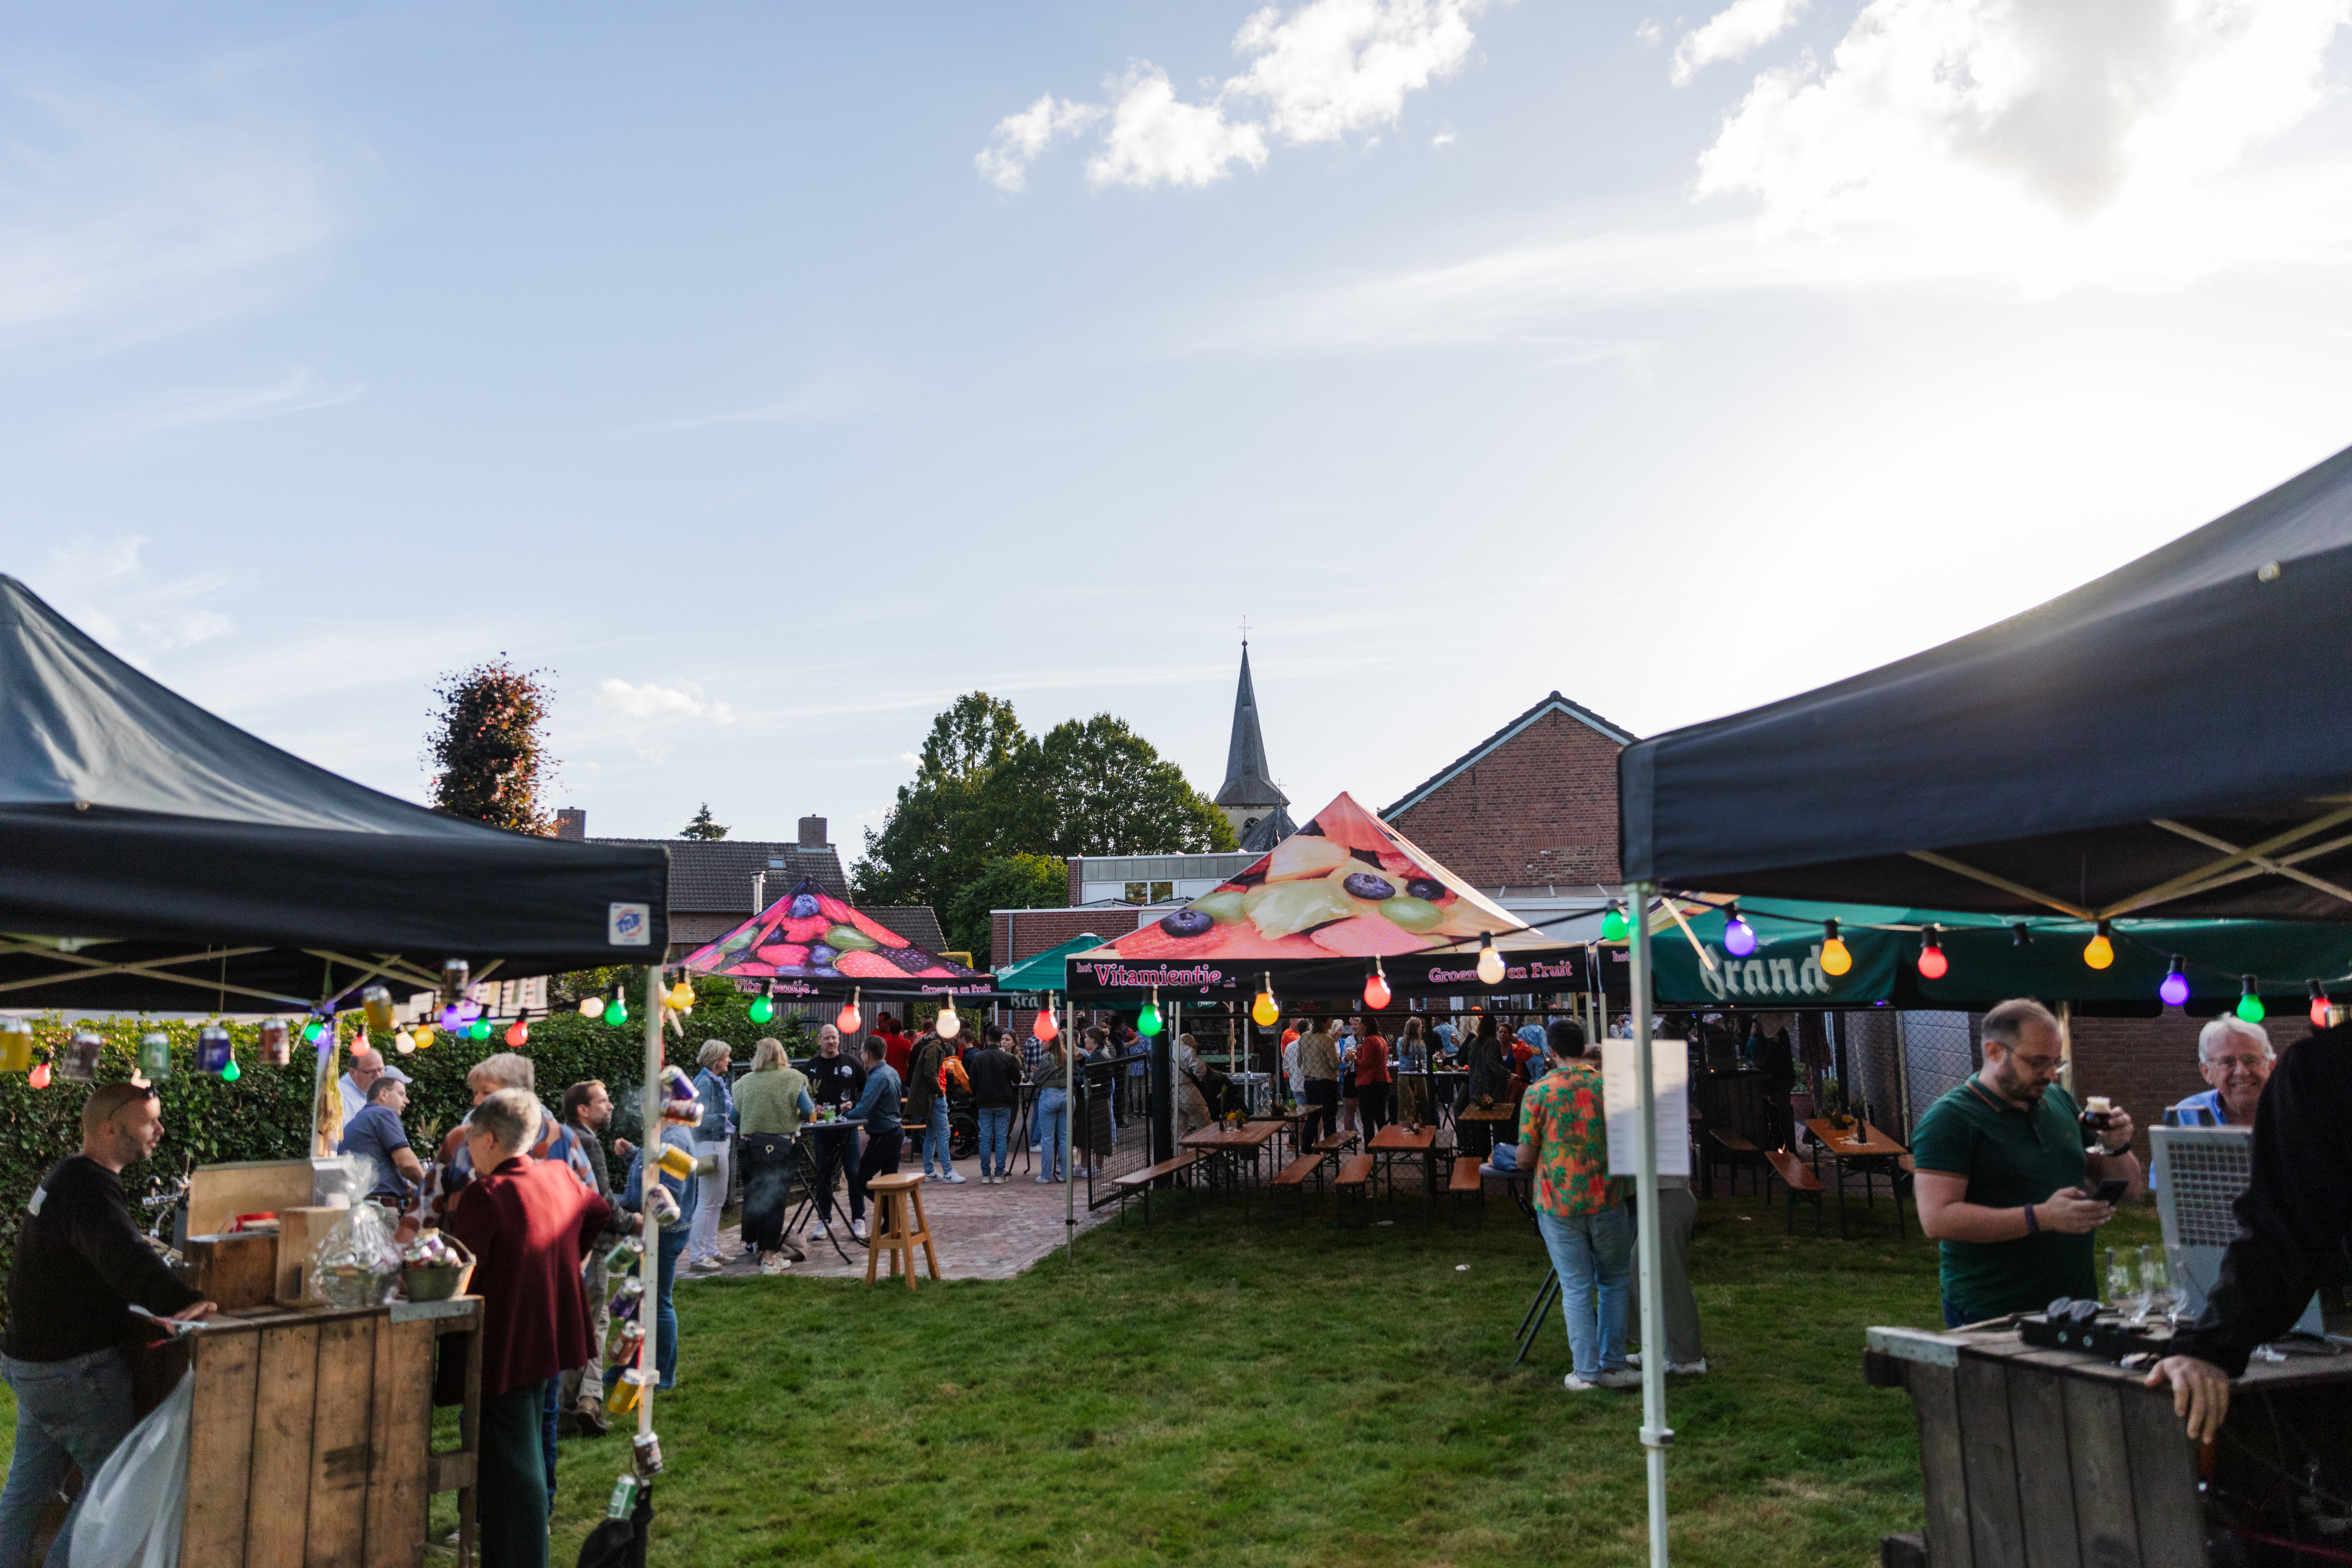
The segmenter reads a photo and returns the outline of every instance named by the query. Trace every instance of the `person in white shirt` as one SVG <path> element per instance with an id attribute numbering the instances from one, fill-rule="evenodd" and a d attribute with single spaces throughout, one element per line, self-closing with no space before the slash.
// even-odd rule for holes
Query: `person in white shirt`
<path id="1" fill-rule="evenodd" d="M 397 1067 L 387 1066 L 379 1051 L 363 1045 L 351 1051 L 351 1068 L 341 1076 L 339 1085 L 341 1100 L 341 1113 L 339 1138 L 367 1102 L 369 1087 L 380 1077 L 388 1077 L 394 1081 L 405 1084 L 413 1080 Z"/>

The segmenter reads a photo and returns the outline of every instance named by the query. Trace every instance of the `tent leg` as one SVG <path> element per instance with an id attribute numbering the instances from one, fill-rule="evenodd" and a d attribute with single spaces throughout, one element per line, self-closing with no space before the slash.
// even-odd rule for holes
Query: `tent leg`
<path id="1" fill-rule="evenodd" d="M 1066 1258 L 1075 1261 L 1075 1184 L 1071 1156 L 1073 1148 L 1072 1124 L 1078 1109 L 1078 1054 L 1076 1035 L 1076 1008 L 1066 1001 L 1066 1024 L 1064 1037 L 1066 1060 L 1063 1162 L 1066 1191 Z"/>
<path id="2" fill-rule="evenodd" d="M 1659 1233 L 1658 1159 L 1654 1058 L 1649 906 L 1655 884 L 1632 883 L 1634 915 L 1629 929 L 1631 1001 L 1638 1100 L 1637 1246 L 1640 1263 L 1640 1306 L 1643 1348 L 1643 1422 L 1639 1436 L 1645 1448 L 1650 1558 L 1652 1568 L 1666 1568 L 1669 1561 L 1666 1507 L 1665 1451 L 1675 1436 L 1665 1424 L 1666 1340 L 1664 1319 L 1662 1252 Z"/>
<path id="3" fill-rule="evenodd" d="M 644 1016 L 644 1086 L 641 1095 L 641 1135 L 645 1142 L 641 1212 L 650 1217 L 654 1209 L 649 1198 L 663 1174 L 655 1156 L 662 1151 L 660 1112 L 664 1096 L 661 1076 L 664 1063 L 662 971 L 658 963 L 646 966 Z M 656 1342 L 660 1328 L 653 1300 L 658 1281 L 658 1232 L 649 1237 L 639 1265 L 640 1277 L 648 1288 L 641 1310 L 649 1331 L 640 1339 L 638 1370 L 643 1382 L 637 1408 L 637 1432 L 641 1436 L 653 1434 L 656 1376 Z"/>

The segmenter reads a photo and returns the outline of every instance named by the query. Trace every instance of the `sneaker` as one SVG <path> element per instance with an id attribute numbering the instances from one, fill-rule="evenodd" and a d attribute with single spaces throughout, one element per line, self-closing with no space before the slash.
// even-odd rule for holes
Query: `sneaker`
<path id="1" fill-rule="evenodd" d="M 1564 1387 L 1569 1392 L 1574 1393 L 1588 1392 L 1601 1386 L 1600 1383 L 1584 1379 L 1571 1372 L 1564 1376 Z"/>
<path id="2" fill-rule="evenodd" d="M 936 1179 L 952 1184 L 966 1184 L 967 1179 L 950 1169 Z"/>
<path id="3" fill-rule="evenodd" d="M 1641 1387 L 1642 1374 L 1629 1366 L 1601 1371 L 1597 1380 L 1599 1385 L 1605 1388 L 1618 1389 Z"/>
<path id="4" fill-rule="evenodd" d="M 819 1222 L 811 1225 L 808 1228 L 807 1235 L 815 1239 L 828 1239 L 829 1232 L 824 1223 Z"/>
<path id="5" fill-rule="evenodd" d="M 1664 1365 L 1668 1375 L 1705 1375 L 1707 1372 L 1707 1365 L 1704 1357 L 1693 1363 L 1679 1363 L 1669 1360 Z M 1638 1371 L 1642 1365 L 1641 1352 L 1627 1352 L 1625 1360 L 1628 1366 Z"/>
<path id="6" fill-rule="evenodd" d="M 761 1261 L 760 1269 L 762 1274 L 772 1276 L 784 1274 L 793 1261 L 780 1252 L 767 1256 Z"/>
<path id="7" fill-rule="evenodd" d="M 1034 1178 L 1035 1184 L 1055 1184 L 1051 1177 L 1042 1174 Z"/>
<path id="8" fill-rule="evenodd" d="M 853 1219 L 850 1227 L 850 1234 L 855 1240 L 862 1243 L 867 1241 L 868 1237 L 865 1222 L 861 1219 Z"/>

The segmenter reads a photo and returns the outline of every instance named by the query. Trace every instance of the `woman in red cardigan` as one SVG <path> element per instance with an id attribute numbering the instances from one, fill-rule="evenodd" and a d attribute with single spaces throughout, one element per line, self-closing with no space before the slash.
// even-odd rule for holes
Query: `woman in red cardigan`
<path id="1" fill-rule="evenodd" d="M 526 1090 L 507 1088 L 478 1101 L 466 1129 L 474 1177 L 452 1200 L 444 1225 L 478 1259 L 470 1289 L 484 1300 L 482 1390 L 477 1504 L 483 1568 L 546 1568 L 550 1505 L 541 1429 L 545 1383 L 566 1368 L 586 1364 L 598 1353 L 581 1267 L 590 1247 L 612 1221 L 611 1205 L 562 1164 L 534 1161 L 523 1153 L 537 1139 L 541 1110 Z"/>

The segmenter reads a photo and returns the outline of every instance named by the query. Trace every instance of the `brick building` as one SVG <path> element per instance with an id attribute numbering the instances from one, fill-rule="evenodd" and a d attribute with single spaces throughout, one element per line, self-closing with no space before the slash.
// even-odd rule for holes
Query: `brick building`
<path id="1" fill-rule="evenodd" d="M 1616 758 L 1633 735 L 1554 691 L 1381 812 L 1381 817 L 1455 874 L 1485 890 L 1614 884 L 1619 880 Z"/>

